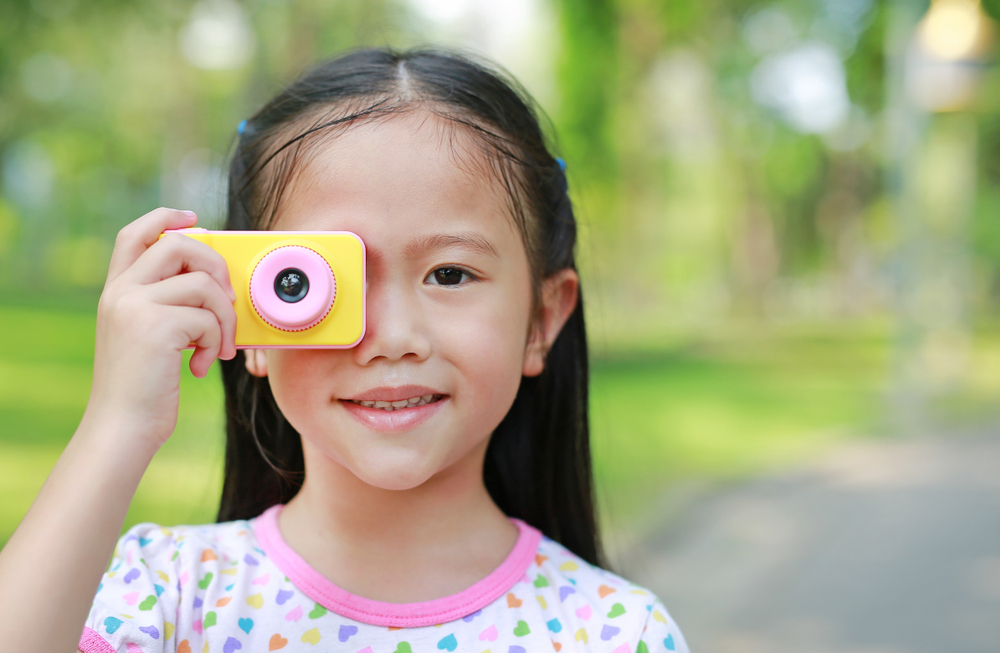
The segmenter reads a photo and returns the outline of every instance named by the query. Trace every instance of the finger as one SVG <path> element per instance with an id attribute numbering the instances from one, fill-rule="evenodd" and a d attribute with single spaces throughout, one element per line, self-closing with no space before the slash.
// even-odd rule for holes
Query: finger
<path id="1" fill-rule="evenodd" d="M 236 295 L 232 287 L 227 263 L 221 255 L 206 244 L 180 234 L 167 234 L 143 253 L 129 270 L 130 281 L 140 284 L 151 284 L 182 273 L 200 271 L 209 274 L 229 296 L 231 301 L 235 301 Z"/>
<path id="2" fill-rule="evenodd" d="M 228 360 L 236 356 L 235 340 L 236 324 L 236 315 L 231 299 L 212 276 L 202 270 L 170 277 L 146 287 L 148 300 L 163 305 L 183 306 L 206 309 L 214 315 L 221 329 L 222 341 L 219 357 Z"/>
<path id="3" fill-rule="evenodd" d="M 194 212 L 165 208 L 158 208 L 137 219 L 119 231 L 109 267 L 108 280 L 116 278 L 132 265 L 146 249 L 154 243 L 165 230 L 191 227 L 196 223 L 197 217 Z"/>
<path id="4" fill-rule="evenodd" d="M 188 342 L 195 344 L 195 350 L 189 363 L 190 371 L 198 378 L 203 378 L 206 374 L 213 361 L 217 358 L 221 348 L 222 336 L 219 324 L 213 313 L 207 310 L 190 307 L 177 307 L 173 309 L 180 312 L 182 328 Z"/>
<path id="5" fill-rule="evenodd" d="M 214 350 L 205 348 L 196 348 L 189 362 L 189 368 L 195 378 L 205 378 L 207 375 L 212 363 L 217 359 L 218 350 Z"/>

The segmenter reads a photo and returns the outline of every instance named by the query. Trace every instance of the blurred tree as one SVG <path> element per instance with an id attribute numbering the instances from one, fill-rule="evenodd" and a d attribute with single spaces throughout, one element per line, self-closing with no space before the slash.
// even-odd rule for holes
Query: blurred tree
<path id="1" fill-rule="evenodd" d="M 53 285 L 100 286 L 114 235 L 121 226 L 159 204 L 193 207 L 208 224 L 217 223 L 223 210 L 224 162 L 238 123 L 279 87 L 317 59 L 363 43 L 399 42 L 406 13 L 392 0 L 341 3 L 208 0 L 163 3 L 150 0 L 126 0 L 80 3 L 69 0 L 35 0 L 0 4 L 0 192 L 2 199 L 2 272 L 19 269 Z"/>

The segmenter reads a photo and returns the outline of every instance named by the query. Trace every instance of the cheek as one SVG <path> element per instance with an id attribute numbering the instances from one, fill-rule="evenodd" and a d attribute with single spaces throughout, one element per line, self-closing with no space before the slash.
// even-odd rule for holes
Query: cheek
<path id="1" fill-rule="evenodd" d="M 447 325 L 439 334 L 437 345 L 443 354 L 461 373 L 461 384 L 458 397 L 464 396 L 474 410 L 466 414 L 470 426 L 477 432 L 488 426 L 487 436 L 510 408 L 520 383 L 527 335 L 530 301 L 522 292 L 509 289 L 504 289 L 464 309 L 460 314 L 442 322 Z"/>
<path id="2" fill-rule="evenodd" d="M 309 409 L 326 404 L 329 400 L 322 382 L 324 371 L 329 365 L 316 352 L 308 350 L 268 350 L 268 378 L 271 389 L 279 408 L 291 424 L 301 433 L 309 431 L 319 411 Z"/>

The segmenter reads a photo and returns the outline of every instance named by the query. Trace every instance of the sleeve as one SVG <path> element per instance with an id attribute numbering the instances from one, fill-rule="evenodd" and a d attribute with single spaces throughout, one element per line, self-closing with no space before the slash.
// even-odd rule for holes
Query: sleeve
<path id="1" fill-rule="evenodd" d="M 636 649 L 636 653 L 690 653 L 686 642 L 680 630 L 658 598 L 651 606 L 647 620 Z"/>
<path id="2" fill-rule="evenodd" d="M 172 639 L 176 618 L 179 593 L 175 562 L 179 545 L 171 531 L 152 524 L 139 524 L 132 528 L 119 540 L 108 571 L 104 575 L 85 625 L 78 647 L 83 653 L 158 653 L 174 650 Z"/>

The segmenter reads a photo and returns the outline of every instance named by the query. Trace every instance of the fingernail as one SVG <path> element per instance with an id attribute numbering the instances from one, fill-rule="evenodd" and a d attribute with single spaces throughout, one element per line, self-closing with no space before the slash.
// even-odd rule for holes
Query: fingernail
<path id="1" fill-rule="evenodd" d="M 184 210 L 183 212 L 187 217 L 191 218 L 195 218 L 197 217 L 195 213 L 195 212 L 188 210 Z"/>

